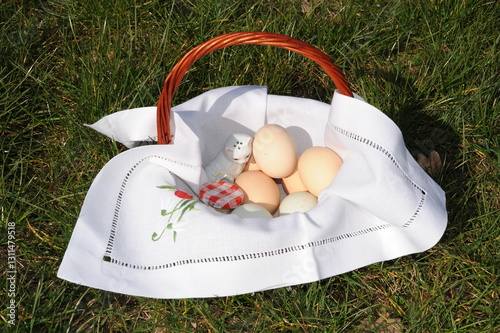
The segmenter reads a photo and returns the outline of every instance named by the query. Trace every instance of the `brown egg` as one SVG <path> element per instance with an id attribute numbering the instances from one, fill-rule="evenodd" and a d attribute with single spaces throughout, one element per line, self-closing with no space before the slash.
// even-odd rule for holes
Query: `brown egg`
<path id="1" fill-rule="evenodd" d="M 289 194 L 297 192 L 307 191 L 307 189 L 300 178 L 297 167 L 288 177 L 282 178 L 282 185 L 284 190 L 286 194 Z"/>
<path id="2" fill-rule="evenodd" d="M 274 180 L 261 171 L 255 170 L 250 171 L 245 171 L 236 178 L 235 184 L 242 189 L 245 195 L 243 203 L 252 203 L 260 205 L 267 209 L 272 215 L 276 212 L 280 202 L 280 195 L 278 187 Z"/>
<path id="3" fill-rule="evenodd" d="M 303 153 L 300 157 L 298 163 L 298 172 L 303 183 L 307 187 L 308 191 L 317 197 L 321 191 L 330 185 L 343 162 L 340 156 L 335 152 L 333 150 L 326 147 L 312 147 L 303 152 Z"/>
<path id="4" fill-rule="evenodd" d="M 253 143 L 253 155 L 258 166 L 264 173 L 273 178 L 281 178 L 289 176 L 293 171 L 297 164 L 297 153 L 295 143 L 292 136 L 282 126 L 275 124 L 268 124 L 259 129 L 256 133 Z"/>
<path id="5" fill-rule="evenodd" d="M 244 170 L 244 171 L 259 170 L 260 170 L 260 168 L 257 164 L 253 155 L 254 154 L 252 154 L 249 160 L 246 164 Z"/>

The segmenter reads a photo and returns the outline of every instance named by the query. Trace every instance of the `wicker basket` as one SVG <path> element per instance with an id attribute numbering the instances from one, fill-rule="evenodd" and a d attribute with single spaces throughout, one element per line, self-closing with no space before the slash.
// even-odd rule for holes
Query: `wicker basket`
<path id="1" fill-rule="evenodd" d="M 158 136 L 158 144 L 171 144 L 170 123 L 171 104 L 174 95 L 182 79 L 187 71 L 197 60 L 214 51 L 230 46 L 250 44 L 276 46 L 302 55 L 314 61 L 323 68 L 330 77 L 341 94 L 352 97 L 353 95 L 348 82 L 341 71 L 331 60 L 328 55 L 309 44 L 285 35 L 263 32 L 238 32 L 220 35 L 205 42 L 195 47 L 182 57 L 173 68 L 165 80 L 163 89 L 158 102 L 157 118 Z"/>
<path id="2" fill-rule="evenodd" d="M 74 231 L 58 273 L 59 277 L 79 284 L 120 293 L 159 298 L 177 298 L 227 296 L 316 281 L 356 269 L 363 266 L 427 250 L 438 242 L 446 227 L 447 217 L 444 192 L 418 165 L 406 148 L 399 128 L 384 114 L 353 93 L 342 73 L 323 52 L 306 43 L 286 36 L 262 32 L 241 32 L 218 36 L 192 49 L 175 66 L 166 79 L 157 106 L 121 111 L 105 117 L 89 126 L 132 148 L 117 155 L 105 165 L 89 189 Z M 227 135 L 243 130 L 253 135 L 265 123 L 275 123 L 293 131 L 299 154 L 311 145 L 323 145 L 336 150 L 343 159 L 343 164 L 332 183 L 319 194 L 317 206 L 304 213 L 297 213 L 271 218 L 244 219 L 232 214 L 221 214 L 184 191 L 202 186 L 207 179 L 202 165 L 218 153 Z M 332 79 L 337 88 L 331 104 L 297 97 L 269 95 L 264 87 L 225 87 L 211 90 L 172 108 L 172 98 L 188 68 L 197 60 L 210 52 L 229 46 L 244 44 L 272 45 L 301 54 L 319 64 Z M 139 145 L 145 139 L 159 144 Z"/>

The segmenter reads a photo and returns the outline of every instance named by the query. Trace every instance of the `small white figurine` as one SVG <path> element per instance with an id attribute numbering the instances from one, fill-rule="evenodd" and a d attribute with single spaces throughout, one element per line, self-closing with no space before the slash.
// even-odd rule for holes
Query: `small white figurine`
<path id="1" fill-rule="evenodd" d="M 232 183 L 238 175 L 243 172 L 245 165 L 248 161 L 252 152 L 252 137 L 246 134 L 236 133 L 226 139 L 224 149 L 220 151 L 216 157 L 204 167 L 206 173 L 210 181 L 214 182 L 224 180 Z"/>

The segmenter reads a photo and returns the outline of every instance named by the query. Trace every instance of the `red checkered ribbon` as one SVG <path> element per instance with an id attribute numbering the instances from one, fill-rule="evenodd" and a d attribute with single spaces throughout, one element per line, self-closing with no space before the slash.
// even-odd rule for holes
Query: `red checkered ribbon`
<path id="1" fill-rule="evenodd" d="M 233 184 L 227 182 L 221 181 L 212 183 L 206 184 L 201 188 L 200 193 L 200 199 L 206 204 L 218 209 L 231 209 L 235 208 L 243 203 L 244 196 L 244 192 L 240 188 Z"/>

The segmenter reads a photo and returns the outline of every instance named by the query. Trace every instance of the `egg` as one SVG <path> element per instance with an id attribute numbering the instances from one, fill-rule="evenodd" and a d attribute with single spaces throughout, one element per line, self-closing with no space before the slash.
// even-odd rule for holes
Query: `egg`
<path id="1" fill-rule="evenodd" d="M 317 205 L 318 201 L 317 197 L 308 192 L 302 191 L 298 191 L 300 192 L 295 192 L 285 197 L 281 203 L 279 207 L 279 215 L 281 216 L 290 214 L 296 212 L 305 212 L 313 208 Z"/>
<path id="2" fill-rule="evenodd" d="M 295 192 L 303 191 L 307 191 L 307 189 L 300 178 L 297 167 L 288 177 L 282 178 L 282 183 L 283 189 L 287 195 Z"/>
<path id="3" fill-rule="evenodd" d="M 254 154 L 252 154 L 249 160 L 246 164 L 244 168 L 244 171 L 259 170 L 260 170 L 260 168 L 257 164 L 253 155 Z"/>
<path id="4" fill-rule="evenodd" d="M 258 166 L 264 173 L 273 178 L 281 178 L 289 176 L 294 170 L 297 164 L 297 150 L 292 136 L 282 126 L 275 124 L 269 124 L 262 127 L 256 132 L 253 144 L 253 156 Z"/>
<path id="5" fill-rule="evenodd" d="M 244 193 L 244 204 L 249 203 L 254 203 L 262 206 L 272 214 L 276 212 L 280 202 L 280 194 L 279 189 L 274 180 L 259 170 L 253 170 L 251 171 L 246 171 L 242 173 L 236 178 L 235 183 Z"/>
<path id="6" fill-rule="evenodd" d="M 312 147 L 303 152 L 298 161 L 298 172 L 301 180 L 310 193 L 316 196 L 318 196 L 321 191 L 330 185 L 341 166 L 343 162 L 340 156 L 330 148 L 324 147 L 319 147 Z"/>
<path id="7" fill-rule="evenodd" d="M 271 218 L 273 217 L 269 212 L 268 210 L 258 204 L 248 203 L 240 206 L 233 210 L 231 214 L 234 214 L 242 218 Z"/>

